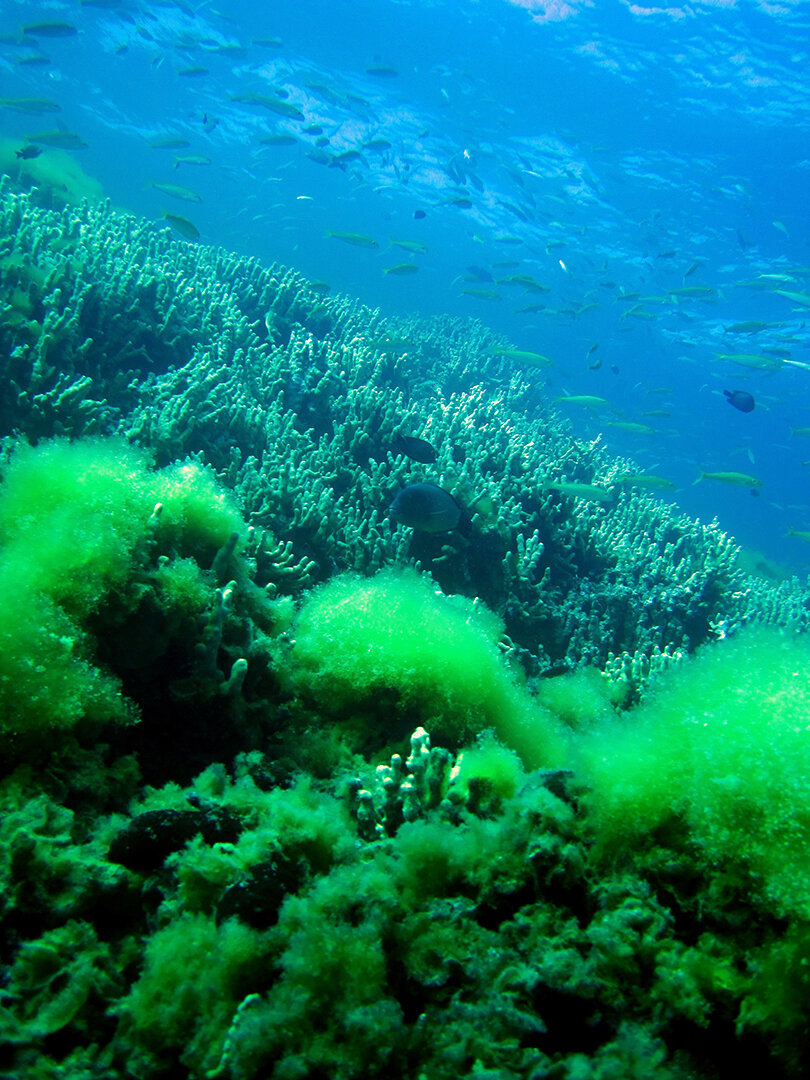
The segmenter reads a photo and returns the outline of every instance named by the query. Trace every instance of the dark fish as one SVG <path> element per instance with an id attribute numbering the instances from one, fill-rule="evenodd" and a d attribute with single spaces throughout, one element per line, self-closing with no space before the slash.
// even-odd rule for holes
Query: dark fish
<path id="1" fill-rule="evenodd" d="M 77 28 L 73 25 L 66 22 L 41 22 L 27 25 L 22 27 L 22 33 L 31 36 L 54 37 L 63 37 L 72 36 L 77 33 Z"/>
<path id="2" fill-rule="evenodd" d="M 755 407 L 755 399 L 751 394 L 745 391 L 739 390 L 732 391 L 724 390 L 723 392 L 730 404 L 741 412 L 748 413 L 752 411 Z"/>
<path id="3" fill-rule="evenodd" d="M 435 533 L 449 532 L 457 528 L 465 535 L 469 534 L 471 526 L 468 515 L 449 492 L 431 483 L 419 482 L 407 486 L 400 491 L 389 508 L 389 514 L 393 520 L 418 532 Z"/>
<path id="4" fill-rule="evenodd" d="M 41 147 L 31 144 L 29 144 L 15 152 L 17 158 L 26 160 L 38 157 L 41 153 Z"/>
<path id="5" fill-rule="evenodd" d="M 167 212 L 164 212 L 163 216 L 167 223 L 186 239 L 192 242 L 196 242 L 200 237 L 199 231 L 193 223 L 184 217 Z"/>
<path id="6" fill-rule="evenodd" d="M 433 464 L 437 459 L 437 453 L 434 447 L 424 439 L 406 435 L 400 433 L 396 435 L 393 441 L 393 447 L 396 453 L 400 453 L 415 461 L 424 464 Z"/>
<path id="7" fill-rule="evenodd" d="M 30 135 L 25 135 L 28 142 L 41 144 L 57 148 L 73 150 L 86 148 L 87 144 L 74 132 L 60 129 L 40 132 Z"/>
<path id="8" fill-rule="evenodd" d="M 414 219 L 419 220 L 423 219 L 427 216 L 425 211 L 421 209 L 415 210 L 413 215 Z"/>

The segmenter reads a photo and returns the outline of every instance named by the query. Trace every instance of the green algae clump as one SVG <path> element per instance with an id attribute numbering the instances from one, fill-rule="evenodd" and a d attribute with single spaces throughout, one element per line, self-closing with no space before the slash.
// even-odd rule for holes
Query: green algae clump
<path id="1" fill-rule="evenodd" d="M 607 851 L 625 849 L 670 822 L 681 821 L 713 863 L 731 863 L 740 880 L 755 881 L 761 900 L 779 916 L 810 917 L 810 870 L 806 859 L 810 836 L 810 641 L 772 628 L 751 626 L 730 639 L 705 647 L 696 657 L 662 675 L 649 699 L 637 709 L 596 725 L 579 739 L 574 755 L 575 765 L 593 790 L 589 800 L 596 834 Z"/>
<path id="2" fill-rule="evenodd" d="M 314 699 L 319 709 L 334 715 L 353 715 L 362 710 L 394 737 L 397 718 L 405 714 L 410 729 L 420 722 L 441 742 L 459 745 L 491 727 L 502 742 L 516 751 L 527 768 L 558 764 L 563 756 L 563 736 L 553 716 L 536 703 L 497 649 L 502 630 L 501 621 L 478 601 L 446 596 L 427 578 L 410 569 L 382 571 L 372 579 L 343 574 L 314 592 L 304 606 L 295 625 L 291 664 L 294 687 L 302 694 Z"/>
<path id="3" fill-rule="evenodd" d="M 33 447 L 20 443 L 5 467 L 0 492 L 0 588 L 4 601 L 0 632 L 0 741 L 6 750 L 48 744 L 50 733 L 84 722 L 130 721 L 136 718 L 134 706 L 122 694 L 116 677 L 95 664 L 96 635 L 103 632 L 105 608 L 114 602 L 118 613 L 136 608 L 140 598 L 137 574 L 143 575 L 159 549 L 195 560 L 206 567 L 231 533 L 242 528 L 241 516 L 210 473 L 195 463 L 182 463 L 154 473 L 149 467 L 149 455 L 118 438 L 71 441 L 56 439 Z M 185 593 L 192 596 L 187 567 Z"/>

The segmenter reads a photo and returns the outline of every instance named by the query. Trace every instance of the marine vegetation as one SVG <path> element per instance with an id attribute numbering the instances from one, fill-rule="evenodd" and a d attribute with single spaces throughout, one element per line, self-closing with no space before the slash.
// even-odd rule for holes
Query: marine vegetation
<path id="1" fill-rule="evenodd" d="M 294 271 L 209 249 L 99 204 L 50 210 L 6 180 L 0 188 L 0 345 L 7 369 L 0 393 L 0 574 L 5 600 L 0 632 L 0 1077 L 253 1080 L 302 1078 L 730 1080 L 745 1069 L 791 1079 L 808 1071 L 810 886 L 804 854 L 810 841 L 808 587 L 795 580 L 771 584 L 744 571 L 733 539 L 661 502 L 639 466 L 578 438 L 550 402 L 535 368 L 517 368 L 511 345 L 474 320 L 386 320 L 346 296 L 328 295 Z M 388 509 L 413 485 L 442 492 L 470 527 L 414 528 Z"/>

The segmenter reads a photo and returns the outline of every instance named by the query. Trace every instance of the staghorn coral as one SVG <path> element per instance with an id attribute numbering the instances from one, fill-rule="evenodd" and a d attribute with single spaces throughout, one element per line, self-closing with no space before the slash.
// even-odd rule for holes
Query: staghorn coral
<path id="1" fill-rule="evenodd" d="M 628 699 L 640 692 L 659 656 L 674 657 L 751 620 L 781 621 L 787 603 L 801 629 L 807 624 L 806 591 L 798 584 L 763 587 L 736 567 L 734 544 L 713 525 L 698 525 L 663 503 L 617 482 L 629 467 L 595 442 L 580 441 L 497 349 L 505 344 L 478 323 L 449 318 L 385 320 L 346 297 L 322 297 L 295 271 L 172 240 L 164 230 L 111 210 L 108 204 L 46 212 L 5 183 L 0 192 L 4 302 L 0 332 L 11 359 L 0 407 L 5 432 L 21 427 L 32 437 L 114 429 L 153 450 L 160 464 L 199 454 L 239 496 L 250 524 L 267 536 L 265 556 L 256 555 L 257 580 L 285 596 L 346 568 L 369 574 L 387 565 L 406 562 L 430 571 L 445 591 L 480 597 L 504 619 L 509 645 L 533 674 L 551 666 L 596 663 L 621 682 Z M 473 513 L 473 536 L 412 534 L 392 527 L 386 509 L 400 486 L 423 478 L 447 487 Z M 420 466 L 393 452 L 393 438 L 400 430 L 429 438 L 439 453 L 435 466 Z M 613 493 L 610 503 L 585 502 L 552 487 L 562 481 L 601 485 Z"/>

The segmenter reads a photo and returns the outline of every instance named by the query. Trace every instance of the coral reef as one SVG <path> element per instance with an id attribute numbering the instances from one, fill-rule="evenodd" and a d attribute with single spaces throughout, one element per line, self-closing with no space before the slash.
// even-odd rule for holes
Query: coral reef
<path id="1" fill-rule="evenodd" d="M 0 628 L 0 1077 L 233 1080 L 401 1077 L 405 1080 L 625 1080 L 729 1080 L 748 1068 L 786 1079 L 806 1074 L 810 916 L 806 638 L 810 593 L 798 580 L 770 584 L 744 571 L 731 538 L 620 482 L 633 466 L 578 438 L 509 361 L 507 344 L 476 321 L 385 319 L 343 296 L 325 297 L 294 271 L 187 244 L 101 203 L 53 209 L 6 178 L 0 184 L 0 346 L 7 371 L 0 388 L 0 579 L 5 603 Z M 465 527 L 438 533 L 396 526 L 387 508 L 410 483 L 436 484 L 457 502 Z M 436 461 L 408 459 L 401 434 L 430 441 Z"/>

